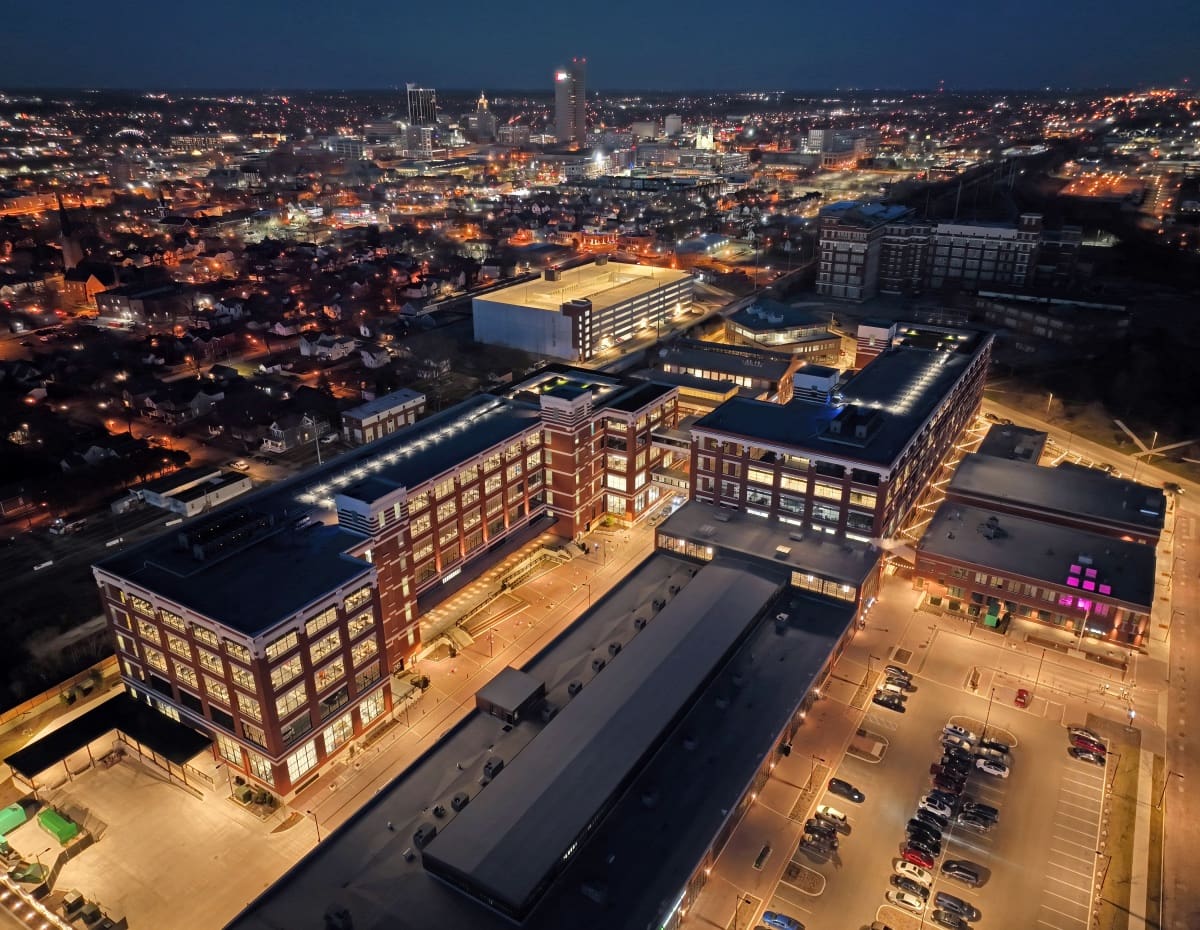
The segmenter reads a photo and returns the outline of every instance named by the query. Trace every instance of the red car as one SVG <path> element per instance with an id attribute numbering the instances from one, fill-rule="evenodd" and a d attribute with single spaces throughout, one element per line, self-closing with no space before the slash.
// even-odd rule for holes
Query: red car
<path id="1" fill-rule="evenodd" d="M 931 869 L 935 866 L 932 858 L 926 854 L 916 849 L 906 847 L 901 857 L 906 861 L 926 869 Z"/>
<path id="2" fill-rule="evenodd" d="M 1015 701 L 1015 705 L 1020 708 L 1027 708 L 1030 702 L 1031 698 L 1030 692 L 1026 689 L 1022 688 L 1016 692 Z"/>
<path id="3" fill-rule="evenodd" d="M 1071 746 L 1099 755 L 1106 755 L 1106 747 L 1102 744 L 1093 741 L 1081 736 L 1075 735 L 1070 737 Z"/>

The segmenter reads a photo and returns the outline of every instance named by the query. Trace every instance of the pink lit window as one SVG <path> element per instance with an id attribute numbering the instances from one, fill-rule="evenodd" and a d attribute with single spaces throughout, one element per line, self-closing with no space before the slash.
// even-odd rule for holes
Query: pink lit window
<path id="1" fill-rule="evenodd" d="M 1076 587 L 1080 587 L 1080 579 L 1077 577 L 1069 577 L 1065 580 L 1068 586 Z"/>
<path id="2" fill-rule="evenodd" d="M 1081 610 L 1087 611 L 1092 608 L 1093 604 L 1091 600 L 1080 598 L 1075 605 Z"/>
<path id="3" fill-rule="evenodd" d="M 1085 573 L 1085 576 L 1090 579 L 1095 579 L 1097 576 L 1097 570 L 1092 568 L 1088 568 Z"/>
<path id="4" fill-rule="evenodd" d="M 1079 574 L 1081 571 L 1081 566 L 1073 563 L 1070 567 L 1070 574 Z"/>
<path id="5" fill-rule="evenodd" d="M 1096 591 L 1096 582 L 1089 580 L 1085 580 L 1082 586 L 1084 590 L 1091 591 Z"/>
<path id="6" fill-rule="evenodd" d="M 1059 599 L 1059 605 L 1065 607 L 1071 607 L 1074 603 L 1074 597 L 1070 595 L 1062 595 Z"/>
<path id="7" fill-rule="evenodd" d="M 1099 593 L 1102 595 L 1111 595 L 1112 591 L 1111 586 L 1106 584 L 1100 584 L 1098 587 Z"/>

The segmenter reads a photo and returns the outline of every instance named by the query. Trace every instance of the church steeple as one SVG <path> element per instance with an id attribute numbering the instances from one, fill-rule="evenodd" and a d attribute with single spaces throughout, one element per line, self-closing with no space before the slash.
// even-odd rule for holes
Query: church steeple
<path id="1" fill-rule="evenodd" d="M 477 112 L 483 112 L 488 110 L 489 104 L 484 92 L 481 89 L 481 94 L 477 102 Z"/>
<path id="2" fill-rule="evenodd" d="M 57 211 L 60 228 L 60 237 L 65 238 L 71 236 L 73 232 L 73 228 L 68 214 L 64 205 L 62 194 L 57 194 Z"/>

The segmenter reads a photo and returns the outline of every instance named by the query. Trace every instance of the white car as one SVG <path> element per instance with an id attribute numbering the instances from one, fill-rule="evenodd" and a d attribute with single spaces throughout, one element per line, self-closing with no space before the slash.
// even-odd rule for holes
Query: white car
<path id="1" fill-rule="evenodd" d="M 927 797 L 922 799 L 918 804 L 918 808 L 948 819 L 952 816 L 952 810 L 947 806 L 939 803 Z"/>
<path id="2" fill-rule="evenodd" d="M 229 467 L 235 470 L 243 472 L 248 471 L 249 467 L 248 463 L 244 460 L 239 459 L 230 463 Z"/>
<path id="3" fill-rule="evenodd" d="M 902 876 L 910 879 L 925 887 L 931 887 L 933 880 L 933 875 L 928 871 L 908 861 L 902 859 L 895 861 L 894 868 L 895 873 Z"/>
<path id="4" fill-rule="evenodd" d="M 985 757 L 976 759 L 976 768 L 990 775 L 1001 778 L 1007 778 L 1009 774 L 1009 767 L 1003 763 Z"/>
<path id="5" fill-rule="evenodd" d="M 886 894 L 886 898 L 891 904 L 917 914 L 921 914 L 925 909 L 926 904 L 914 895 L 907 892 L 896 890 L 889 890 Z"/>
<path id="6" fill-rule="evenodd" d="M 845 814 L 839 810 L 829 805 L 823 804 L 818 806 L 816 813 L 818 817 L 843 826 L 847 824 L 847 818 Z"/>
<path id="7" fill-rule="evenodd" d="M 949 736 L 968 741 L 971 743 L 978 741 L 978 736 L 968 729 L 955 725 L 946 725 L 943 730 L 944 736 Z"/>

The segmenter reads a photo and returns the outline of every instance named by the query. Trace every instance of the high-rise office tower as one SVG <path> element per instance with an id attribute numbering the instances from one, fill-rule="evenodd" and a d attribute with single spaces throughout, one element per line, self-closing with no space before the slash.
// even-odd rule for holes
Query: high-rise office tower
<path id="1" fill-rule="evenodd" d="M 406 85 L 407 91 L 408 117 L 409 125 L 426 126 L 436 125 L 437 106 L 435 90 L 428 88 L 422 88 L 410 83 Z"/>
<path id="2" fill-rule="evenodd" d="M 577 58 L 572 60 L 570 66 L 558 69 L 555 74 L 555 111 L 557 140 L 561 143 L 575 142 L 581 146 L 586 143 L 586 59 Z"/>

